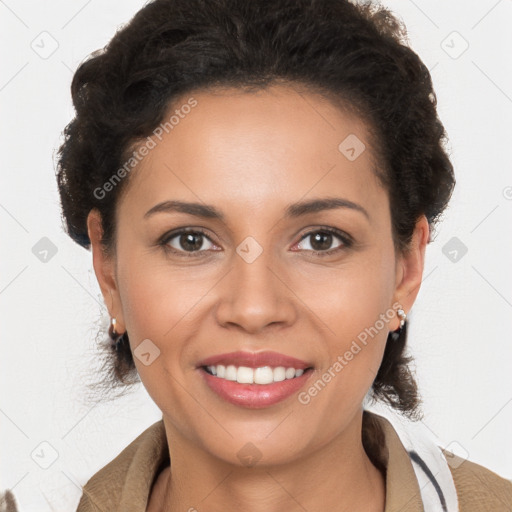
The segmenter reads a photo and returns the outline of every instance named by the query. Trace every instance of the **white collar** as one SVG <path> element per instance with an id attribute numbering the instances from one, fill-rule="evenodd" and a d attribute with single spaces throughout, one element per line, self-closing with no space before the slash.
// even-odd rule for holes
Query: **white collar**
<path id="1" fill-rule="evenodd" d="M 425 512 L 459 512 L 457 493 L 450 468 L 441 448 L 443 444 L 421 421 L 413 422 L 399 415 L 389 408 L 379 403 L 364 403 L 364 409 L 384 418 L 390 422 L 411 459 L 412 464 L 418 483 Z"/>

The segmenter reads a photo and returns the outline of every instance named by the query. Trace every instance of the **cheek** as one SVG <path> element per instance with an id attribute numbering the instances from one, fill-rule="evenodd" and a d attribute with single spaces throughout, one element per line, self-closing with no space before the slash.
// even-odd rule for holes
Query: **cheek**
<path id="1" fill-rule="evenodd" d="M 118 268 L 118 281 L 126 326 L 134 347 L 144 339 L 148 338 L 162 341 L 173 337 L 177 331 L 183 331 L 183 325 L 187 324 L 188 317 L 200 298 L 207 293 L 209 285 L 201 277 L 200 273 L 195 274 L 187 273 L 189 277 L 185 276 L 166 262 L 165 257 L 154 254 L 146 255 L 141 250 L 139 254 L 119 251 Z"/>
<path id="2" fill-rule="evenodd" d="M 189 340 L 196 336 L 197 322 L 193 321 L 193 307 L 208 288 L 197 283 L 192 288 L 190 280 L 181 280 L 169 270 L 169 267 L 158 263 L 148 264 L 149 258 L 131 256 L 120 261 L 118 268 L 118 278 L 124 317 L 129 335 L 134 362 L 143 385 L 157 406 L 170 417 L 183 423 L 182 429 L 192 421 L 193 413 L 197 414 L 180 384 L 187 381 L 189 369 L 182 364 L 183 360 L 188 358 Z"/>
<path id="3" fill-rule="evenodd" d="M 157 404 L 162 405 L 170 400 L 158 396 L 163 393 L 173 394 L 175 389 L 180 389 L 176 382 L 183 382 L 196 367 L 191 366 L 193 360 L 194 340 L 201 338 L 201 323 L 197 317 L 208 302 L 207 294 L 217 280 L 198 268 L 197 272 L 186 272 L 170 265 L 163 256 L 147 255 L 141 250 L 139 254 L 135 251 L 118 251 L 118 282 L 121 298 L 124 318 L 136 367 L 142 382 Z M 142 352 L 151 354 L 145 359 L 151 361 L 148 365 L 144 364 L 144 359 L 137 356 Z"/>
<path id="4" fill-rule="evenodd" d="M 375 334 L 375 328 L 386 337 L 396 313 L 391 307 L 395 284 L 395 263 L 393 247 L 376 246 L 374 250 L 368 251 L 364 254 L 354 256 L 339 268 L 330 268 L 322 272 L 316 272 L 314 284 L 312 279 L 305 279 L 305 287 L 301 292 L 308 300 L 312 310 L 316 311 L 333 339 L 338 341 L 332 345 L 337 351 L 343 349 L 351 340 L 364 337 L 364 333 L 370 330 Z"/>
<path id="5" fill-rule="evenodd" d="M 320 379 L 316 390 L 312 390 L 313 395 L 318 395 L 318 405 L 327 406 L 334 403 L 345 409 L 357 404 L 363 398 L 374 379 L 380 365 L 388 336 L 397 312 L 392 308 L 395 278 L 395 264 L 393 247 L 382 247 L 378 250 L 370 251 L 361 259 L 354 258 L 344 267 L 325 274 L 325 278 L 317 280 L 316 291 L 310 298 L 311 309 L 317 312 L 325 327 L 328 356 L 318 373 L 317 380 Z M 324 392 L 324 384 L 330 391 Z"/>
<path id="6" fill-rule="evenodd" d="M 174 371 L 169 365 L 178 360 L 181 348 L 178 344 L 165 342 L 174 338 L 186 322 L 186 316 L 193 300 L 189 288 L 175 279 L 165 266 L 159 262 L 155 263 L 155 258 L 119 250 L 118 267 L 118 282 L 126 328 L 129 334 L 130 344 L 136 366 L 142 381 L 150 392 L 151 383 L 161 379 L 165 370 Z M 144 358 L 139 357 L 140 353 L 150 354 Z"/>

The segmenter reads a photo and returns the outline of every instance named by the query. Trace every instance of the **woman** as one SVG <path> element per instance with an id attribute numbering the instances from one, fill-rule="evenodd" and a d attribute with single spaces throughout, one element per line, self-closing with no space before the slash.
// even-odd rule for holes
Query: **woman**
<path id="1" fill-rule="evenodd" d="M 405 45 L 405 30 L 386 9 L 339 0 L 209 0 L 156 0 L 146 5 L 112 40 L 106 49 L 80 65 L 71 86 L 76 113 L 59 153 L 58 181 L 68 233 L 77 243 L 92 250 L 95 272 L 111 317 L 112 368 L 119 384 L 140 379 L 163 416 L 85 484 L 78 510 L 162 511 L 167 510 L 362 510 L 372 512 L 439 510 L 511 510 L 512 484 L 483 467 L 443 452 L 366 408 L 367 399 L 378 399 L 412 419 L 420 418 L 419 395 L 405 351 L 409 313 L 420 288 L 426 247 L 456 183 L 444 146 L 445 132 L 436 112 L 436 99 L 428 71 L 416 54 Z"/>

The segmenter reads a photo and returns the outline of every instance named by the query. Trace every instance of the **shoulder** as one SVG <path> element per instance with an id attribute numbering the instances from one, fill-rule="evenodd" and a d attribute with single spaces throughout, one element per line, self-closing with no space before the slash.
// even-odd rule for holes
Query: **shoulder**
<path id="1" fill-rule="evenodd" d="M 459 506 L 460 512 L 483 512 L 491 510 L 494 512 L 510 512 L 512 509 L 512 482 L 498 475 L 492 471 L 480 465 L 457 456 L 447 451 L 443 451 L 448 462 L 454 481 L 459 501 Z"/>
<path id="2" fill-rule="evenodd" d="M 149 427 L 120 452 L 116 457 L 92 476 L 82 488 L 82 494 L 76 512 L 93 512 L 109 510 L 117 510 L 118 506 L 126 500 L 143 503 L 147 500 L 149 490 L 161 464 L 165 459 L 167 452 L 163 420 L 160 420 Z"/>

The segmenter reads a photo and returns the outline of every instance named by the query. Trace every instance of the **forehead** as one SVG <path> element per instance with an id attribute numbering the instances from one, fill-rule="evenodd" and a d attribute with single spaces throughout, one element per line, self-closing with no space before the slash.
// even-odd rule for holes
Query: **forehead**
<path id="1" fill-rule="evenodd" d="M 275 86 L 256 92 L 244 92 L 234 89 L 221 89 L 188 94 L 176 101 L 165 117 L 157 136 L 151 135 L 154 145 L 136 166 L 123 202 L 129 202 L 131 211 L 138 210 L 143 213 L 156 203 L 174 198 L 220 204 L 242 211 L 262 209 L 274 205 L 294 202 L 306 196 L 344 195 L 359 202 L 387 202 L 387 195 L 380 185 L 373 170 L 376 164 L 365 124 L 355 116 L 341 110 L 320 95 L 300 92 L 291 87 Z"/>

